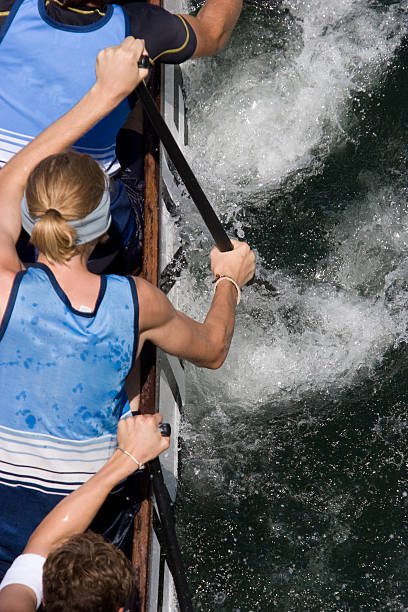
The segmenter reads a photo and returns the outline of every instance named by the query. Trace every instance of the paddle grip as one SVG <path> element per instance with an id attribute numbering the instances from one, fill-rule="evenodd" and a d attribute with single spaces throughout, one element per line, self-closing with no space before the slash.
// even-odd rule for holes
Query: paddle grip
<path id="1" fill-rule="evenodd" d="M 150 59 L 148 55 L 142 55 L 138 61 L 138 68 L 145 69 L 149 69 L 150 67 Z"/>
<path id="2" fill-rule="evenodd" d="M 162 437 L 170 437 L 171 433 L 171 427 L 169 423 L 165 423 L 163 422 L 158 425 L 158 428 L 160 432 Z"/>

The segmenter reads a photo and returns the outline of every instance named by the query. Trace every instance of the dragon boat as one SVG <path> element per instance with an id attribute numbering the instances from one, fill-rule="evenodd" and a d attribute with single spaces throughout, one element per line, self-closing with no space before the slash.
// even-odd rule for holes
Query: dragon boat
<path id="1" fill-rule="evenodd" d="M 176 308 L 178 304 L 178 277 L 183 255 L 178 236 L 176 206 L 180 191 L 179 179 L 175 176 L 172 164 L 147 119 L 145 117 L 145 220 L 143 265 L 142 276 L 165 292 Z M 140 409 L 142 413 L 162 412 L 164 421 L 170 423 L 172 429 L 171 446 L 160 458 L 161 471 L 171 499 L 174 503 L 177 490 L 178 462 L 178 438 L 180 414 L 185 394 L 184 368 L 182 361 L 149 345 L 142 352 Z M 142 612 L 175 612 L 178 608 L 176 593 L 164 550 L 161 534 L 162 530 L 150 480 L 146 473 L 143 484 L 143 501 L 134 523 L 132 560 L 137 572 Z M 149 88 L 168 126 L 181 149 L 187 144 L 187 129 L 182 69 L 177 65 L 162 65 L 154 67 L 149 84 Z M 179 0 L 162 0 L 161 6 L 172 12 L 184 12 Z M 160 0 L 150 0 L 155 4 L 159 4 Z"/>

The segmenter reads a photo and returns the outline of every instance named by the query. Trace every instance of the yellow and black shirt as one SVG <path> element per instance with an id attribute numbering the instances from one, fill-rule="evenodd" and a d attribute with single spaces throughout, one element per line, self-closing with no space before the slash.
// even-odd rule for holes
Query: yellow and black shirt
<path id="1" fill-rule="evenodd" d="M 173 14 L 157 6 L 141 2 L 134 2 L 128 3 L 116 2 L 122 5 L 129 17 L 131 35 L 145 40 L 146 48 L 152 60 L 164 63 L 179 64 L 190 58 L 196 49 L 196 37 L 194 31 L 182 16 Z M 82 26 L 92 24 L 103 18 L 105 13 L 103 9 L 63 7 L 59 0 L 46 0 L 45 4 L 48 15 L 53 19 L 65 25 L 76 26 Z M 0 0 L 0 28 L 2 27 L 16 0 Z"/>

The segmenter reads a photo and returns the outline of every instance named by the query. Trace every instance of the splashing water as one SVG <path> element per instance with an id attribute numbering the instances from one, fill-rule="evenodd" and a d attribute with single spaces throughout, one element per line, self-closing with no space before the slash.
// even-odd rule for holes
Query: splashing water
<path id="1" fill-rule="evenodd" d="M 204 185 L 222 190 L 221 199 L 232 193 L 252 191 L 255 199 L 262 184 L 254 178 L 259 176 L 264 187 L 273 180 L 286 189 L 282 181 L 296 169 L 299 180 L 305 181 L 304 169 L 316 171 L 315 164 L 322 165 L 330 149 L 344 131 L 340 124 L 352 97 L 359 90 L 371 91 L 381 81 L 406 28 L 401 16 L 408 3 L 373 8 L 372 3 L 346 0 L 334 4 L 326 0 L 313 2 L 283 2 L 281 9 L 278 43 L 263 30 L 260 43 L 251 26 L 237 35 L 238 40 L 220 61 L 220 70 L 226 70 L 232 85 L 226 89 L 224 79 L 207 81 L 208 71 L 197 63 L 191 71 L 191 89 L 196 100 L 191 118 L 192 143 L 190 148 L 197 164 L 198 156 L 205 156 L 205 164 L 199 167 L 199 176 Z M 361 368 L 373 366 L 398 335 L 385 299 L 385 276 L 389 271 L 389 262 L 384 260 L 384 244 L 392 242 L 394 251 L 403 252 L 406 246 L 406 230 L 401 228 L 403 204 L 397 210 L 390 205 L 395 197 L 405 198 L 403 189 L 396 193 L 384 188 L 378 193 L 372 192 L 357 208 L 355 202 L 341 214 L 330 210 L 329 243 L 334 245 L 326 259 L 315 262 L 308 284 L 294 275 L 286 276 L 284 270 L 274 270 L 273 281 L 281 290 L 281 297 L 273 302 L 266 292 L 245 289 L 245 306 L 239 310 L 236 333 L 229 359 L 219 374 L 191 373 L 198 385 L 225 380 L 226 400 L 246 404 L 254 399 L 253 388 L 258 390 L 256 402 L 326 387 L 349 384 Z M 200 317 L 206 308 L 195 301 L 192 279 L 187 277 L 183 285 L 186 309 L 194 308 L 194 315 Z M 241 39 L 256 41 L 259 53 L 247 63 L 251 54 Z M 233 222 L 238 235 L 244 235 L 241 221 Z M 242 186 L 241 178 L 247 174 L 253 177 Z M 369 290 L 371 279 L 376 279 L 376 291 Z M 201 258 L 193 273 L 202 273 Z M 204 286 L 200 284 L 200 295 L 206 294 Z M 253 113 L 253 105 L 263 109 Z M 368 227 L 377 227 L 375 234 Z"/>
<path id="2" fill-rule="evenodd" d="M 214 388 L 213 399 L 244 408 L 250 405 L 293 398 L 309 391 L 350 384 L 355 376 L 361 374 L 361 370 L 374 364 L 393 341 L 393 324 L 388 312 L 381 303 L 371 303 L 355 293 L 349 294 L 326 285 L 319 285 L 303 287 L 286 278 L 274 275 L 274 281 L 280 288 L 283 296 L 271 301 L 267 292 L 257 289 L 245 290 L 245 311 L 238 314 L 235 334 L 229 356 L 223 368 L 215 372 L 200 371 L 192 367 L 188 371 L 190 382 L 195 387 Z M 189 281 L 184 295 L 190 312 L 196 289 Z M 200 295 L 205 296 L 206 288 L 200 285 Z M 196 306 L 196 316 L 203 315 Z"/>
<path id="3" fill-rule="evenodd" d="M 374 10 L 371 2 L 350 0 L 305 2 L 293 0 L 282 3 L 279 14 L 275 17 L 273 8 L 264 30 L 256 23 L 251 28 L 243 21 L 238 41 L 226 51 L 223 58 L 209 60 L 205 68 L 200 60 L 190 69 L 191 95 L 196 99 L 193 105 L 191 151 L 194 165 L 206 187 L 211 185 L 213 197 L 220 188 L 231 197 L 279 186 L 283 179 L 295 171 L 306 168 L 309 173 L 317 170 L 333 145 L 344 137 L 345 109 L 354 94 L 371 88 L 389 62 L 405 30 L 399 14 L 406 9 L 406 2 Z"/>
<path id="4" fill-rule="evenodd" d="M 408 610 L 408 589 L 403 570 L 408 556 L 403 522 L 408 502 L 408 480 L 405 472 L 408 388 L 406 343 L 408 324 L 407 189 L 406 143 L 408 132 L 403 106 L 408 84 L 404 68 L 408 55 L 404 49 L 408 18 L 408 3 L 360 0 L 286 0 L 269 12 L 247 7 L 230 46 L 219 57 L 190 63 L 190 156 L 201 182 L 233 232 L 259 249 L 260 278 L 277 285 L 282 294 L 275 300 L 261 283 L 245 289 L 230 355 L 218 372 L 199 371 L 187 365 L 188 402 L 184 426 L 184 456 L 179 515 L 198 610 Z M 203 259 L 210 247 L 200 230 L 194 233 L 195 213 L 188 213 L 190 235 L 189 268 L 183 275 L 184 310 L 201 319 L 211 298 L 209 274 L 203 278 Z"/>

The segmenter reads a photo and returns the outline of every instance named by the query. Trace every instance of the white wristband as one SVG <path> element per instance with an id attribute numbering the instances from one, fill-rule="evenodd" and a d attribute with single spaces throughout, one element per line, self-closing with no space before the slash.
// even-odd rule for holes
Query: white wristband
<path id="1" fill-rule="evenodd" d="M 214 279 L 213 284 L 214 282 L 214 292 L 215 292 L 217 285 L 222 281 L 226 280 L 232 283 L 236 289 L 237 291 L 237 306 L 240 302 L 241 298 L 241 290 L 239 286 L 235 280 L 230 277 L 226 276 L 219 276 L 218 278 Z"/>
<path id="2" fill-rule="evenodd" d="M 144 469 L 144 464 L 140 462 L 131 454 L 126 450 L 121 447 L 118 446 L 117 448 L 132 459 L 138 466 L 139 471 Z"/>

